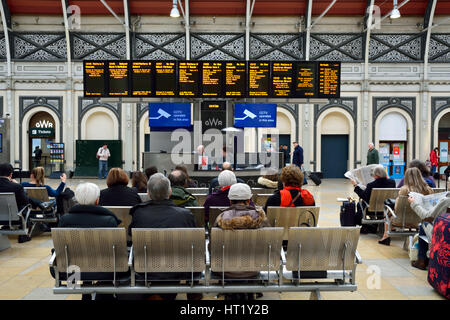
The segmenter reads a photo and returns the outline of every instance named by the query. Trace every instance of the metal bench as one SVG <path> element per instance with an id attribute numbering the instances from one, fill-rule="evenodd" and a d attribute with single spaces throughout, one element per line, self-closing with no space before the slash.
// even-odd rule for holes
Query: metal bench
<path id="1" fill-rule="evenodd" d="M 30 221 L 35 224 L 48 223 L 56 223 L 58 220 L 56 213 L 55 207 L 53 207 L 51 211 L 46 212 L 42 212 L 41 209 L 33 209 L 31 213 Z M 45 202 L 50 201 L 47 189 L 44 187 L 23 187 L 28 197 Z"/>
<path id="2" fill-rule="evenodd" d="M 28 226 L 29 215 L 31 211 L 31 206 L 29 205 L 26 206 L 19 211 L 16 203 L 15 193 L 0 193 L 0 251 L 10 248 L 11 245 L 7 235 L 29 236 L 32 232 Z"/>
<path id="3" fill-rule="evenodd" d="M 259 193 L 255 195 L 255 199 L 254 204 L 258 206 L 264 207 L 265 206 L 268 199 L 268 198 L 272 196 L 273 194 L 266 193 L 262 194 L 263 193 Z"/>
<path id="4" fill-rule="evenodd" d="M 195 219 L 195 223 L 196 227 L 205 227 L 205 208 L 201 206 L 197 206 L 199 207 L 186 207 L 186 209 L 190 210 L 192 214 L 193 214 Z"/>
<path id="5" fill-rule="evenodd" d="M 196 188 L 190 187 L 192 188 L 186 188 L 187 191 L 192 194 L 208 194 L 208 190 L 210 189 L 206 188 Z"/>
<path id="6" fill-rule="evenodd" d="M 316 227 L 318 223 L 319 217 L 320 207 L 314 206 L 309 207 L 267 207 L 267 217 L 271 226 L 284 228 L 283 240 L 288 240 L 288 231 L 290 227 L 300 227 L 304 226 L 309 227 Z"/>
<path id="7" fill-rule="evenodd" d="M 392 217 L 391 219 L 386 216 L 386 222 L 388 225 L 388 230 L 387 234 L 390 236 L 412 236 L 419 232 L 419 225 L 421 221 L 420 217 L 417 215 L 411 207 L 408 201 L 408 196 L 399 196 L 396 201 L 396 205 L 397 209 L 395 211 L 387 205 L 386 210 Z M 395 227 L 396 231 L 393 231 L 393 227 Z"/>
<path id="8" fill-rule="evenodd" d="M 192 194 L 197 200 L 198 207 L 199 206 L 203 206 L 208 195 L 209 194 L 200 194 L 196 193 L 198 194 Z"/>
<path id="9" fill-rule="evenodd" d="M 129 206 L 102 206 L 105 208 L 109 210 L 115 214 L 117 218 L 121 219 L 121 223 L 117 226 L 120 228 L 125 228 L 126 231 L 127 229 L 127 241 L 131 241 L 131 236 L 128 235 L 128 231 L 129 225 L 130 225 L 132 220 L 132 216 L 130 214 L 130 209 L 133 207 Z"/>
<path id="10" fill-rule="evenodd" d="M 315 285 L 312 283 L 304 283 L 301 278 L 302 272 L 307 272 L 309 279 L 331 279 L 331 281 L 325 282 L 320 282 L 315 290 L 312 290 L 311 298 L 315 298 L 320 299 L 320 291 L 340 291 L 347 290 L 354 291 L 357 289 L 356 284 L 356 266 L 363 262 L 357 251 L 357 247 L 360 233 L 360 227 L 319 227 L 315 228 L 295 227 L 289 229 L 288 246 L 287 255 L 282 251 L 283 261 L 283 277 L 300 286 L 305 285 Z M 326 275 L 322 278 L 320 271 Z M 318 271 L 318 275 L 311 274 Z"/>
<path id="11" fill-rule="evenodd" d="M 142 201 L 142 202 L 146 202 L 150 200 L 149 195 L 146 193 L 138 193 L 138 194 L 140 197 Z"/>
<path id="12" fill-rule="evenodd" d="M 368 203 L 361 199 L 360 201 L 364 203 L 365 207 L 363 211 L 362 224 L 380 224 L 385 223 L 384 214 L 382 218 L 377 218 L 377 213 L 385 213 L 385 206 L 384 202 L 386 199 L 393 198 L 393 199 L 398 198 L 399 188 L 374 188 L 372 190 L 369 203 Z"/>

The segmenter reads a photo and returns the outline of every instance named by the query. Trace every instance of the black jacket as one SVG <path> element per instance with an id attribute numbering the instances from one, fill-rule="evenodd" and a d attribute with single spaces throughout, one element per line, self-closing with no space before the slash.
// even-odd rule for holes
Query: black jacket
<path id="1" fill-rule="evenodd" d="M 354 192 L 362 199 L 368 203 L 369 203 L 370 199 L 371 192 L 373 188 L 396 188 L 396 185 L 395 180 L 391 179 L 383 178 L 379 178 L 377 179 L 376 179 L 372 182 L 368 184 L 367 185 L 365 190 L 361 189 L 358 185 L 354 188 Z"/>
<path id="2" fill-rule="evenodd" d="M 121 185 L 116 185 L 111 187 L 101 190 L 100 195 L 99 206 L 133 206 L 142 202 L 141 198 L 136 191 L 131 188 L 127 186 Z"/>
<path id="3" fill-rule="evenodd" d="M 193 214 L 187 209 L 176 206 L 171 200 L 167 200 L 157 201 L 152 200 L 136 205 L 130 210 L 130 215 L 133 217 L 129 229 L 131 235 L 131 228 L 196 228 L 195 221 Z"/>
<path id="4" fill-rule="evenodd" d="M 292 163 L 298 166 L 299 168 L 303 163 L 304 159 L 303 158 L 303 148 L 298 145 L 294 150 L 293 155 Z"/>
<path id="5" fill-rule="evenodd" d="M 58 227 L 67 228 L 114 228 L 118 226 L 121 222 L 112 212 L 100 206 L 88 205 L 74 205 L 69 211 L 69 212 L 61 217 L 58 224 Z"/>
<path id="6" fill-rule="evenodd" d="M 208 194 L 211 194 L 216 191 L 215 189 L 219 186 L 218 177 L 214 177 L 216 178 L 211 179 L 209 185 L 209 189 Z M 236 177 L 237 183 L 245 183 L 245 181 L 240 178 Z"/>
<path id="7" fill-rule="evenodd" d="M 19 210 L 20 210 L 24 207 L 29 204 L 29 199 L 26 194 L 24 190 L 23 186 L 17 183 L 11 182 L 8 178 L 4 177 L 0 177 L 0 192 L 4 193 L 11 192 L 15 193 L 16 202 Z"/>

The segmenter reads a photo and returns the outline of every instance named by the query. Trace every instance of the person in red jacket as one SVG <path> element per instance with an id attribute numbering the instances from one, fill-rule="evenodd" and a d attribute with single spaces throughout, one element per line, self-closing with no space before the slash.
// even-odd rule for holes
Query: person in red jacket
<path id="1" fill-rule="evenodd" d="M 439 159 L 438 152 L 438 148 L 434 148 L 430 153 L 430 157 L 431 167 L 431 173 L 435 173 L 437 168 L 438 162 L 438 157 Z"/>
<path id="2" fill-rule="evenodd" d="M 288 165 L 282 169 L 280 179 L 283 184 L 283 189 L 275 191 L 275 193 L 270 197 L 268 199 L 265 206 L 264 211 L 267 212 L 267 207 L 270 206 L 293 207 L 306 206 L 315 206 L 314 196 L 307 190 L 302 188 L 304 180 L 304 176 L 300 168 L 295 165 Z"/>

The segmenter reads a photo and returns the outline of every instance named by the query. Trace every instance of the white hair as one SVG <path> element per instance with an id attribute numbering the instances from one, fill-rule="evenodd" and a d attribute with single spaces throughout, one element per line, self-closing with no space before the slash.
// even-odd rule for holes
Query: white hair
<path id="1" fill-rule="evenodd" d="M 158 201 L 165 200 L 169 199 L 169 198 L 171 194 L 171 185 L 170 180 L 161 173 L 155 173 L 149 178 L 147 186 L 148 194 L 150 198 L 150 199 Z"/>
<path id="2" fill-rule="evenodd" d="M 218 177 L 219 186 L 223 187 L 235 184 L 237 181 L 235 174 L 231 171 L 229 170 L 225 170 L 221 172 Z"/>
<path id="3" fill-rule="evenodd" d="M 75 191 L 75 197 L 78 203 L 82 205 L 96 205 L 97 199 L 99 199 L 100 195 L 100 190 L 98 186 L 96 184 L 87 182 L 89 183 L 83 183 L 78 185 Z"/>
<path id="4" fill-rule="evenodd" d="M 373 142 L 369 142 L 370 143 L 367 145 L 372 146 L 374 147 L 375 146 Z"/>
<path id="5" fill-rule="evenodd" d="M 382 165 L 377 165 L 372 169 L 372 173 L 371 171 L 372 176 L 376 176 L 380 178 L 387 178 L 387 173 L 385 169 Z"/>

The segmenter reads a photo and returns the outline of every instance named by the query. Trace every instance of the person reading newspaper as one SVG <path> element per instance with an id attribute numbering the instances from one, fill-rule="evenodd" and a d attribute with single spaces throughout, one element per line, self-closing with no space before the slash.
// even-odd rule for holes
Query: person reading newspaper
<path id="1" fill-rule="evenodd" d="M 359 183 L 355 179 L 349 178 L 354 187 L 354 192 L 364 201 L 359 201 L 357 208 L 357 215 L 362 218 L 364 210 L 370 201 L 372 189 L 377 188 L 395 188 L 396 186 L 394 180 L 388 178 L 386 171 L 382 165 L 374 165 L 372 169 L 370 174 L 374 181 L 368 183 L 364 190 Z M 364 234 L 374 231 L 375 232 L 377 231 L 372 229 L 366 225 L 363 225 L 360 232 Z M 364 175 L 361 175 L 360 179 L 362 179 L 358 181 L 366 181 L 370 180 Z"/>
<path id="2" fill-rule="evenodd" d="M 428 249 L 428 242 L 424 240 L 424 237 L 428 239 L 430 244 L 432 239 L 433 227 L 434 221 L 436 217 L 445 212 L 449 212 L 450 202 L 450 192 L 439 193 L 426 196 L 413 192 L 410 192 L 408 200 L 412 208 L 423 221 L 419 228 L 419 241 L 418 260 L 411 262 L 411 266 L 422 270 L 426 270 L 428 263 L 427 253 Z"/>

